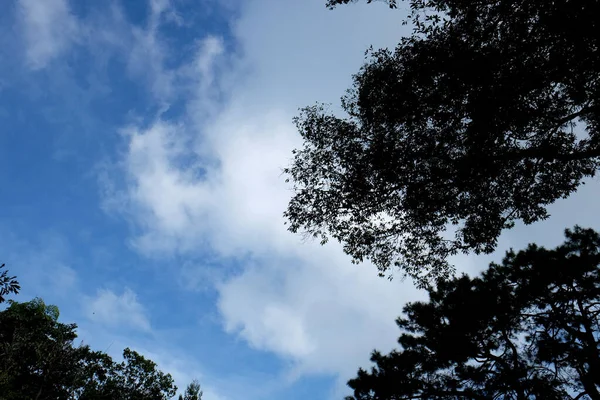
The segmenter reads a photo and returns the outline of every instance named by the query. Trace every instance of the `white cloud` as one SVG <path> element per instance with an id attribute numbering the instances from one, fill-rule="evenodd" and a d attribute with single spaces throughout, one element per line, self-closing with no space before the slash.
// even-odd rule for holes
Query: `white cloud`
<path id="1" fill-rule="evenodd" d="M 388 282 L 377 277 L 372 265 L 353 266 L 349 264 L 336 245 L 332 250 L 321 249 L 314 244 L 304 246 L 305 256 L 294 260 L 261 260 L 260 266 L 249 268 L 241 275 L 223 284 L 219 306 L 229 332 L 237 332 L 256 348 L 273 351 L 294 362 L 296 373 L 321 373 L 340 374 L 347 379 L 360 365 L 365 366 L 371 351 L 375 346 L 388 350 L 393 346 L 398 335 L 394 320 L 406 300 L 418 298 L 419 294 L 409 284 L 398 282 Z"/>
<path id="2" fill-rule="evenodd" d="M 149 126 L 138 126 L 128 130 L 129 148 L 123 161 L 129 184 L 124 193 L 128 201 L 127 213 L 135 218 L 143 234 L 135 238 L 136 245 L 144 253 L 166 253 L 197 254 L 208 247 L 225 261 L 237 261 L 242 272 L 217 283 L 220 296 L 218 307 L 226 330 L 240 336 L 253 347 L 275 353 L 293 362 L 295 374 L 335 373 L 344 381 L 352 376 L 359 365 L 365 365 L 373 347 L 390 350 L 399 334 L 394 322 L 406 301 L 422 297 L 409 283 L 391 282 L 378 278 L 372 264 L 353 266 L 335 243 L 322 247 L 315 243 L 302 243 L 300 238 L 286 232 L 282 215 L 291 193 L 283 180 L 281 170 L 289 161 L 291 150 L 300 143 L 291 121 L 297 108 L 318 101 L 336 102 L 350 83 L 350 77 L 360 66 L 363 52 L 368 45 L 383 46 L 395 44 L 402 33 L 399 14 L 380 4 L 347 6 L 332 12 L 325 10 L 322 0 L 303 1 L 254 0 L 245 2 L 233 27 L 243 55 L 230 71 L 216 73 L 214 58 L 223 57 L 223 46 L 216 41 L 204 41 L 194 65 L 204 78 L 187 80 L 197 88 L 195 98 L 189 101 L 186 118 L 176 124 L 158 120 Z M 228 90 L 229 100 L 221 105 L 206 92 L 206 82 L 217 83 Z M 461 259 L 468 271 L 478 269 L 469 260 Z"/>
<path id="3" fill-rule="evenodd" d="M 206 209 L 210 209 L 211 196 L 210 188 L 202 185 L 196 185 L 195 171 L 192 167 L 181 172 L 175 165 L 179 157 L 186 155 L 185 142 L 182 142 L 181 128 L 164 122 L 159 122 L 145 131 L 130 129 L 126 133 L 130 138 L 128 155 L 126 164 L 131 180 L 131 186 L 129 192 L 132 201 L 139 207 L 138 216 L 141 216 L 147 232 L 136 240 L 136 245 L 146 252 L 153 252 L 178 249 L 189 250 L 195 245 L 194 241 L 205 228 Z"/>
<path id="4" fill-rule="evenodd" d="M 43 69 L 47 64 L 67 50 L 69 46 L 78 40 L 81 33 L 77 20 L 70 11 L 67 0 L 19 0 L 18 4 L 26 43 L 26 58 L 31 69 Z"/>
<path id="5" fill-rule="evenodd" d="M 128 61 L 128 67 L 131 74 L 137 77 L 142 77 L 146 82 L 150 92 L 158 99 L 170 99 L 173 94 L 173 81 L 175 77 L 172 71 L 165 70 L 163 66 L 167 51 L 164 44 L 157 37 L 155 28 L 151 27 L 147 28 L 132 27 L 132 47 L 127 50 L 129 52 Z"/>
<path id="6" fill-rule="evenodd" d="M 196 55 L 194 62 L 194 65 L 202 77 L 204 77 L 203 84 L 208 85 L 212 84 L 214 79 L 213 72 L 215 59 L 223 53 L 224 49 L 222 39 L 214 36 L 209 36 L 200 41 L 200 48 Z"/>
<path id="7" fill-rule="evenodd" d="M 111 327 L 124 327 L 136 329 L 142 331 L 151 331 L 151 326 L 143 306 L 138 302 L 136 294 L 130 288 L 125 288 L 122 294 L 119 295 L 110 290 L 106 289 L 99 290 L 94 298 L 88 298 L 85 307 L 85 311 L 90 319 L 95 322 Z"/>
<path id="8" fill-rule="evenodd" d="M 29 68 L 37 70 L 47 67 L 55 60 L 59 60 L 75 44 L 88 51 L 94 58 L 97 70 L 101 73 L 110 57 L 118 56 L 125 61 L 130 76 L 144 82 L 147 89 L 164 110 L 168 108 L 178 87 L 179 81 L 183 80 L 186 71 L 173 70 L 165 67 L 173 53 L 166 42 L 160 37 L 159 30 L 165 24 L 181 25 L 182 19 L 170 0 L 149 0 L 149 13 L 143 25 L 135 25 L 128 21 L 120 2 L 106 2 L 106 7 L 96 10 L 83 18 L 72 14 L 68 0 L 18 0 L 18 12 L 24 44 L 26 61 Z"/>
<path id="9" fill-rule="evenodd" d="M 179 71 L 179 77 L 188 82 L 193 82 L 191 92 L 191 97 L 187 107 L 196 111 L 188 117 L 195 122 L 203 121 L 214 116 L 218 110 L 218 103 L 217 99 L 220 93 L 218 84 L 215 76 L 218 69 L 221 74 L 225 74 L 229 67 L 223 63 L 224 47 L 223 38 L 210 35 L 196 42 L 195 51 L 192 62 L 188 65 L 184 65 Z"/>
<path id="10" fill-rule="evenodd" d="M 264 1 L 247 2 L 235 30 L 246 58 L 236 61 L 234 70 L 216 75 L 214 59 L 222 56 L 223 44 L 217 39 L 202 40 L 194 65 L 204 78 L 189 81 L 197 86 L 196 97 L 188 103 L 188 118 L 176 124 L 158 120 L 149 126 L 127 129 L 129 147 L 124 162 L 129 184 L 126 193 L 130 203 L 127 212 L 135 216 L 144 233 L 134 241 L 144 253 L 173 252 L 189 254 L 207 246 L 224 259 L 237 260 L 242 263 L 242 274 L 219 282 L 220 308 L 226 330 L 238 334 L 253 347 L 275 353 L 293 362 L 295 373 L 341 373 L 345 379 L 367 360 L 373 347 L 391 348 L 397 336 L 394 320 L 406 299 L 416 297 L 411 286 L 379 279 L 372 265 L 353 266 L 337 245 L 322 247 L 314 243 L 302 243 L 300 238 L 287 232 L 282 217 L 290 193 L 280 171 L 288 163 L 291 150 L 301 143 L 291 121 L 297 107 L 316 100 L 336 100 L 350 80 L 350 76 L 360 65 L 364 49 L 371 43 L 392 44 L 400 32 L 397 16 L 383 8 L 357 6 L 352 12 L 330 13 L 317 1 L 303 3 Z M 236 80 L 229 103 L 217 106 L 205 89 L 216 79 L 220 83 Z M 221 112 L 206 114 L 207 105 Z M 371 22 L 374 18 L 379 21 L 375 30 Z"/>
<path id="11" fill-rule="evenodd" d="M 178 100 L 188 89 L 189 82 L 195 82 L 205 93 L 209 88 L 213 80 L 212 68 L 215 61 L 221 54 L 223 50 L 222 40 L 216 36 L 208 36 L 198 41 L 192 60 L 189 65 L 185 65 L 181 68 L 168 68 L 167 64 L 171 63 L 169 58 L 182 56 L 173 51 L 168 42 L 161 37 L 160 30 L 166 24 L 174 24 L 179 26 L 184 24 L 184 19 L 169 0 L 150 0 L 150 14 L 145 26 L 128 26 L 124 29 L 119 29 L 125 32 L 126 37 L 119 40 L 122 53 L 126 56 L 129 73 L 133 76 L 144 81 L 157 102 L 162 103 L 162 111 L 168 109 L 172 100 Z M 123 46 L 124 40 L 129 45 Z"/>

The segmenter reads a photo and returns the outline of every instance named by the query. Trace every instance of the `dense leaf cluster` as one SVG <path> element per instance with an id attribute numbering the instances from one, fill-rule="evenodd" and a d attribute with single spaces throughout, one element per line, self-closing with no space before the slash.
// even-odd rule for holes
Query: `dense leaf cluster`
<path id="1" fill-rule="evenodd" d="M 304 231 L 325 241 L 332 237 L 342 243 L 346 252 L 357 262 L 369 259 L 385 274 L 395 265 L 424 285 L 436 278 L 452 275 L 447 257 L 460 252 L 490 253 L 495 249 L 499 235 L 518 220 L 528 224 L 548 217 L 546 206 L 573 193 L 586 177 L 594 176 L 600 164 L 600 57 L 598 52 L 600 1 L 578 0 L 565 1 L 437 0 L 410 0 L 414 33 L 401 41 L 395 49 L 374 51 L 354 79 L 354 85 L 341 102 L 348 116 L 340 118 L 319 105 L 305 108 L 295 122 L 304 142 L 285 171 L 296 190 L 285 214 L 291 231 Z M 330 5 L 349 2 L 345 0 L 331 0 Z"/>
<path id="2" fill-rule="evenodd" d="M 357 377 L 349 382 L 355 393 L 349 400 L 453 399 L 600 399 L 600 235 L 595 231 L 577 228 L 567 232 L 567 242 L 551 251 L 535 245 L 517 253 L 509 252 L 501 264 L 493 264 L 478 278 L 463 276 L 439 284 L 437 288 L 429 290 L 430 301 L 410 303 L 404 309 L 404 317 L 397 319 L 402 333 L 399 339 L 400 349 L 385 355 L 375 351 L 371 359 L 377 365 L 369 372 L 360 369 Z"/>
<path id="3" fill-rule="evenodd" d="M 58 322 L 59 312 L 56 306 L 47 305 L 40 299 L 35 299 L 29 302 L 21 303 L 9 300 L 9 307 L 0 312 L 0 400 L 111 400 L 115 399 L 128 400 L 166 400 L 174 397 L 177 389 L 171 376 L 160 371 L 155 363 L 130 349 L 124 349 L 122 362 L 117 362 L 105 353 L 93 350 L 88 346 L 75 344 L 76 334 L 76 325 Z M 193 382 L 187 389 L 185 397 L 181 396 L 180 400 L 199 400 L 202 394 L 198 382 Z"/>

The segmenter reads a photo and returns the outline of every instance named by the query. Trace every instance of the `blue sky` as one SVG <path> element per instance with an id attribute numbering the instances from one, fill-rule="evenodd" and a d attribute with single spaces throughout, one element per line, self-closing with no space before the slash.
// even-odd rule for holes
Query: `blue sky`
<path id="1" fill-rule="evenodd" d="M 369 46 L 393 46 L 407 29 L 400 24 L 403 10 L 391 11 L 382 4 L 356 4 L 328 12 L 322 0 L 135 0 L 127 1 L 9 0 L 0 18 L 0 258 L 23 283 L 22 301 L 37 295 L 60 307 L 64 321 L 79 323 L 81 340 L 117 356 L 127 345 L 153 358 L 183 386 L 196 377 L 204 387 L 205 400 L 339 398 L 348 393 L 344 385 L 360 365 L 367 366 L 371 349 L 391 350 L 397 336 L 394 320 L 406 301 L 424 297 L 407 282 L 379 279 L 372 265 L 353 266 L 335 243 L 323 247 L 286 232 L 282 215 L 290 192 L 281 173 L 299 139 L 291 121 L 298 108 L 319 101 L 337 103 Z M 590 181 L 578 194 L 553 206 L 550 220 L 503 234 L 500 248 L 519 247 L 533 240 L 553 246 L 562 240 L 562 230 L 576 223 L 600 229 L 596 206 L 598 179 Z M 489 258 L 460 257 L 456 260 L 461 271 L 479 271 Z"/>

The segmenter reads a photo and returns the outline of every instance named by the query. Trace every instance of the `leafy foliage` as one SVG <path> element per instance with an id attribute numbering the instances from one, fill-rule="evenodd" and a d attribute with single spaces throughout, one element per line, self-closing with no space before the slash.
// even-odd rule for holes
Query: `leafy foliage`
<path id="1" fill-rule="evenodd" d="M 156 364 L 130 349 L 124 349 L 122 362 L 116 362 L 105 353 L 91 350 L 88 346 L 74 344 L 76 336 L 76 324 L 64 324 L 58 321 L 59 311 L 56 306 L 46 305 L 40 298 L 24 303 L 9 301 L 9 307 L 0 312 L 0 400 L 44 399 L 61 400 L 87 400 L 112 399 L 135 400 L 166 400 L 174 397 L 177 389 L 171 376 L 158 370 Z M 187 388 L 189 393 L 198 395 L 199 385 L 195 382 Z M 195 399 L 200 399 L 201 393 Z"/>
<path id="2" fill-rule="evenodd" d="M 9 294 L 18 294 L 19 290 L 20 290 L 20 286 L 18 282 L 14 276 L 8 276 L 8 270 L 4 270 L 0 272 L 0 303 L 6 302 L 5 296 Z M 0 270 L 5 269 L 5 264 L 0 264 Z"/>
<path id="3" fill-rule="evenodd" d="M 152 361 L 146 359 L 136 352 L 126 347 L 123 353 L 124 361 L 118 364 L 105 354 L 97 352 L 92 354 L 90 359 L 95 361 L 86 367 L 85 381 L 79 399 L 83 400 L 101 398 L 137 400 L 165 400 L 174 397 L 177 389 L 171 376 L 156 369 L 156 364 Z"/>
<path id="4" fill-rule="evenodd" d="M 533 245 L 518 253 L 508 252 L 501 265 L 493 264 L 481 276 L 473 279 L 465 276 L 440 283 L 437 289 L 429 289 L 429 301 L 410 303 L 404 307 L 404 316 L 397 321 L 402 333 L 399 339 L 400 349 L 385 355 L 374 351 L 372 361 L 377 364 L 370 372 L 360 369 L 357 377 L 349 382 L 355 394 L 347 400 L 457 399 L 600 399 L 600 235 L 596 232 L 577 227 L 566 233 L 567 241 L 552 251 Z"/>
<path id="5" fill-rule="evenodd" d="M 194 380 L 188 385 L 184 394 L 179 396 L 179 400 L 201 400 L 203 393 L 200 389 L 200 385 L 198 381 Z"/>
<path id="6" fill-rule="evenodd" d="M 76 338 L 75 326 L 58 323 L 58 311 L 56 307 L 48 306 L 39 298 L 27 303 L 19 303 L 9 300 L 9 307 L 0 313 L 0 398 L 7 400 L 18 399 L 69 399 L 69 388 L 78 378 L 78 372 L 75 366 L 86 349 L 73 347 L 72 342 Z"/>
<path id="7" fill-rule="evenodd" d="M 356 263 L 369 258 L 384 275 L 395 265 L 424 286 L 436 278 L 447 278 L 453 271 L 446 258 L 457 253 L 492 253 L 501 232 L 519 221 L 529 224 L 549 217 L 546 206 L 573 193 L 586 177 L 594 176 L 600 165 L 600 66 L 598 24 L 600 1 L 522 1 L 518 3 L 498 0 L 465 1 L 451 0 L 410 0 L 413 35 L 402 39 L 395 50 L 371 51 L 367 62 L 354 77 L 354 86 L 341 101 L 347 117 L 339 118 L 320 105 L 305 108 L 295 122 L 304 140 L 303 147 L 295 151 L 293 161 L 285 171 L 296 190 L 286 212 L 291 232 L 303 231 L 326 242 L 330 237 L 340 241 Z M 329 6 L 349 2 L 345 0 L 331 0 Z M 575 134 L 575 123 L 583 132 Z"/>

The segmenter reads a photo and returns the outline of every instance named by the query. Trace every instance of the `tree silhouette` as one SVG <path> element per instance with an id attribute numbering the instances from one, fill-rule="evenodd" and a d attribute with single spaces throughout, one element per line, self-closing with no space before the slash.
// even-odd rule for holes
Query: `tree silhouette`
<path id="1" fill-rule="evenodd" d="M 356 263 L 369 258 L 384 275 L 395 265 L 424 286 L 436 278 L 450 276 L 453 271 L 446 258 L 457 253 L 492 253 L 501 232 L 519 221 L 529 224 L 549 217 L 546 206 L 573 193 L 586 177 L 594 176 L 600 165 L 600 97 L 599 1 L 503 1 L 411 0 L 409 20 L 414 28 L 412 35 L 401 40 L 395 50 L 371 51 L 366 64 L 354 77 L 354 85 L 341 101 L 347 117 L 334 116 L 322 104 L 305 108 L 295 121 L 304 142 L 285 172 L 296 190 L 285 213 L 291 232 L 303 231 L 325 242 L 331 238 L 338 240 Z M 330 0 L 329 6 L 350 2 L 346 0 Z"/>
<path id="2" fill-rule="evenodd" d="M 24 303 L 9 301 L 9 307 L 0 312 L 0 400 L 20 400 L 24 399 L 47 400 L 106 400 L 110 399 L 135 400 L 164 400 L 174 398 L 177 389 L 171 376 L 160 371 L 155 363 L 129 348 L 123 350 L 123 362 L 116 362 L 104 352 L 93 351 L 89 346 L 75 345 L 77 325 L 73 324 L 65 324 L 58 321 L 59 311 L 56 306 L 46 305 L 40 298 Z M 190 397 L 189 400 L 200 399 L 199 386 L 194 382 L 198 389 L 195 393 L 197 397 Z"/>
<path id="3" fill-rule="evenodd" d="M 8 270 L 4 270 L 0 272 L 0 303 L 2 303 L 6 300 L 5 296 L 11 294 L 18 294 L 19 290 L 20 290 L 20 286 L 15 276 L 8 276 Z M 0 270 L 5 269 L 5 264 L 0 264 Z"/>
<path id="4" fill-rule="evenodd" d="M 201 400 L 202 398 L 203 393 L 200 389 L 201 386 L 197 380 L 194 380 L 188 385 L 184 394 L 179 396 L 179 400 Z"/>
<path id="5" fill-rule="evenodd" d="M 472 278 L 466 276 L 439 283 L 437 289 L 429 289 L 429 301 L 410 303 L 404 307 L 404 316 L 396 320 L 402 332 L 399 339 L 400 349 L 385 355 L 375 351 L 371 359 L 376 365 L 370 372 L 360 369 L 357 377 L 348 382 L 355 394 L 347 400 L 463 399 L 600 399 L 600 235 L 592 230 L 575 227 L 572 231 L 566 230 L 566 243 L 552 250 L 532 245 L 520 252 L 509 251 L 501 264 L 492 264 L 480 277 Z"/>

